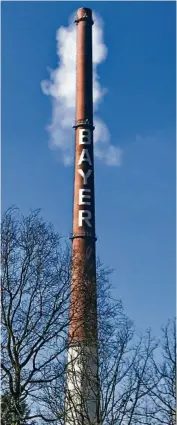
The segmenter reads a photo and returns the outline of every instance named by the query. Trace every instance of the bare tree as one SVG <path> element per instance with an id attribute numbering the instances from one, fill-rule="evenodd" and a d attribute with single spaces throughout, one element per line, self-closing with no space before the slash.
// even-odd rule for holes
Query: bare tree
<path id="1" fill-rule="evenodd" d="M 15 411 L 14 421 L 17 425 L 21 425 L 19 415 L 20 407 L 24 401 L 28 401 L 31 413 L 25 419 L 32 419 L 41 418 L 42 421 L 55 421 L 56 417 L 46 406 L 44 394 L 48 389 L 48 397 L 57 381 L 57 390 L 61 390 L 57 402 L 57 417 L 64 421 L 64 386 L 68 364 L 67 360 L 68 340 L 69 307 L 71 274 L 71 261 L 70 248 L 62 246 L 60 238 L 51 225 L 47 225 L 40 217 L 39 211 L 35 211 L 26 217 L 21 216 L 17 208 L 11 208 L 3 215 L 2 226 L 2 266 L 1 270 L 2 290 L 1 304 L 2 308 L 2 339 L 1 343 L 2 355 L 2 391 L 10 395 Z M 49 397 L 51 405 L 55 404 L 53 394 Z M 104 272 L 98 277 L 103 282 Z M 73 310 L 75 315 L 76 305 Z"/>
<path id="2" fill-rule="evenodd" d="M 20 408 L 20 409 L 17 413 L 16 406 L 14 406 L 14 401 L 12 396 L 7 393 L 1 396 L 1 421 L 2 425 L 12 425 L 14 422 L 15 416 L 16 418 L 18 414 L 21 423 L 25 423 L 24 417 L 26 416 L 26 412 L 28 415 L 28 410 L 26 407 L 25 402 L 21 403 Z"/>
<path id="3" fill-rule="evenodd" d="M 99 408 L 97 414 L 97 423 L 115 425 L 140 424 L 144 416 L 145 404 L 147 396 L 154 387 L 153 372 L 153 357 L 157 344 L 149 330 L 144 336 L 136 334 L 133 324 L 124 314 L 121 302 L 113 300 L 111 296 L 111 287 L 109 280 L 110 271 L 98 264 L 97 265 L 98 307 L 98 347 L 99 369 L 99 393 L 100 399 Z M 92 362 L 89 369 L 87 364 L 83 362 L 84 352 L 78 356 L 82 355 L 82 367 L 85 368 L 77 371 L 80 373 L 80 379 L 74 381 L 74 391 L 69 393 L 71 415 L 67 418 L 67 422 L 75 425 L 86 423 L 91 425 L 88 406 L 85 395 L 77 384 L 81 380 L 83 376 L 87 383 L 89 392 L 91 386 L 93 396 L 97 397 L 97 388 L 93 381 L 94 359 L 96 365 L 97 357 L 93 358 L 93 353 L 91 353 Z M 52 384 L 46 385 L 43 392 L 43 400 L 45 408 L 50 412 L 51 418 L 55 418 L 57 424 L 63 424 L 64 418 L 62 414 L 65 410 L 65 393 L 60 390 L 65 387 L 66 379 L 60 375 Z M 75 401 L 75 394 L 82 403 L 82 415 Z M 72 365 L 68 364 L 72 374 Z"/>
<path id="4" fill-rule="evenodd" d="M 154 358 L 153 362 L 154 368 L 154 373 L 153 377 L 154 383 L 154 388 L 150 392 L 149 404 L 146 410 L 147 423 L 158 425 L 172 425 L 176 424 L 176 323 L 175 319 L 168 321 L 167 325 L 162 327 L 162 337 L 161 342 L 159 348 L 162 349 L 158 353 L 158 357 Z"/>
<path id="5" fill-rule="evenodd" d="M 175 322 L 163 328 L 161 342 L 157 341 L 152 335 L 150 329 L 143 335 L 137 335 L 133 324 L 125 315 L 122 308 L 121 302 L 117 302 L 111 298 L 109 278 L 109 272 L 98 265 L 97 270 L 98 298 L 99 362 L 99 382 L 100 404 L 97 419 L 97 423 L 113 425 L 175 425 L 175 350 Z M 62 425 L 64 420 L 62 413 L 65 409 L 65 393 L 60 390 L 66 381 L 63 376 L 62 381 L 61 376 L 51 385 L 44 387 L 43 400 L 45 405 L 56 419 L 56 423 Z M 87 404 L 76 380 L 74 390 L 79 396 L 84 406 L 84 417 L 79 420 L 74 414 L 67 423 L 76 425 L 86 423 L 91 425 Z M 85 367 L 84 373 L 89 387 L 93 381 L 89 381 L 93 368 Z M 78 410 L 71 392 L 70 396 L 72 413 Z M 160 361 L 159 354 L 160 347 L 163 347 L 164 361 Z"/>
<path id="6" fill-rule="evenodd" d="M 39 211 L 33 212 L 27 217 L 20 217 L 18 210 L 11 208 L 5 214 L 2 221 L 2 267 L 1 271 L 2 287 L 1 303 L 2 307 L 2 388 L 4 392 L 8 391 L 13 397 L 17 411 L 19 410 L 20 403 L 28 398 L 31 402 L 39 398 L 43 384 L 50 383 L 55 379 L 59 369 L 55 372 L 55 362 L 63 362 L 63 354 L 66 348 L 66 339 L 68 327 L 68 314 L 70 271 L 70 257 L 68 249 L 63 250 L 59 236 L 54 231 L 52 226 L 45 224 L 39 215 Z M 43 417 L 42 413 L 37 412 L 33 403 L 33 416 Z"/>
<path id="7" fill-rule="evenodd" d="M 40 217 L 39 211 L 32 212 L 28 217 L 21 217 L 18 210 L 11 208 L 4 215 L 2 222 L 2 267 L 1 271 L 2 285 L 2 390 L 4 394 L 8 393 L 14 409 L 18 413 L 23 403 L 28 403 L 31 411 L 21 420 L 16 412 L 14 417 L 14 425 L 24 425 L 26 421 L 39 420 L 42 425 L 47 422 L 64 425 L 66 417 L 66 393 L 70 400 L 71 411 L 77 410 L 77 405 L 74 400 L 73 394 L 68 392 L 66 376 L 72 369 L 72 359 L 68 363 L 68 334 L 71 273 L 71 262 L 70 247 L 62 245 L 60 238 L 51 225 L 46 224 Z M 137 335 L 133 324 L 124 313 L 122 303 L 111 298 L 110 270 L 105 268 L 97 261 L 98 320 L 98 375 L 93 378 L 94 362 L 97 363 L 97 352 L 94 361 L 92 352 L 92 364 L 83 361 L 85 354 L 84 350 L 75 354 L 79 361 L 82 355 L 82 374 L 92 395 L 99 393 L 99 402 L 97 414 L 97 423 L 112 425 L 174 425 L 175 411 L 175 357 L 176 353 L 175 342 L 175 322 L 163 328 L 163 363 L 156 360 L 157 343 L 148 330 L 144 335 Z M 81 422 L 91 425 L 86 399 L 80 389 L 76 387 L 84 414 Z M 75 416 L 70 417 L 73 425 L 80 425 Z"/>

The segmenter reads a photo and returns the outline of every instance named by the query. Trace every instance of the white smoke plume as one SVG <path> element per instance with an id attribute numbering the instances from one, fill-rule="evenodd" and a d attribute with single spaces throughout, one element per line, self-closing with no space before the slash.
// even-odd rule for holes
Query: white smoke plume
<path id="1" fill-rule="evenodd" d="M 52 116 L 51 123 L 48 127 L 50 138 L 50 147 L 53 149 L 60 149 L 62 161 L 65 165 L 69 165 L 73 162 L 74 150 L 73 144 L 74 140 L 74 136 L 72 126 L 74 125 L 75 115 L 76 83 L 76 26 L 73 22 L 74 20 L 72 15 L 72 23 L 69 23 L 68 27 L 60 27 L 57 31 L 56 37 L 57 43 L 57 54 L 59 59 L 58 66 L 55 70 L 50 70 L 50 80 L 41 82 L 43 93 L 52 97 Z M 111 138 L 110 133 L 106 125 L 101 119 L 97 117 L 97 113 L 100 102 L 105 94 L 106 90 L 101 87 L 97 70 L 98 65 L 106 59 L 107 53 L 107 49 L 103 40 L 103 22 L 94 12 L 93 17 L 94 21 L 93 30 L 93 96 L 94 118 L 95 131 L 94 132 L 94 141 L 95 145 L 94 152 L 95 156 L 108 165 L 113 165 L 120 166 L 122 157 L 122 150 L 118 147 L 111 144 Z"/>

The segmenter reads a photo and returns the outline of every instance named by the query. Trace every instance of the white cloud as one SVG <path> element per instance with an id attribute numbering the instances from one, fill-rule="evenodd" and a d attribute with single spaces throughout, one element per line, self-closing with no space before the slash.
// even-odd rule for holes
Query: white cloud
<path id="1" fill-rule="evenodd" d="M 74 124 L 75 114 L 76 82 L 76 24 L 70 23 L 68 27 L 60 27 L 57 32 L 56 36 L 57 44 L 57 54 L 59 59 L 57 68 L 54 70 L 49 70 L 50 76 L 50 80 L 41 82 L 43 93 L 52 97 L 52 116 L 51 123 L 48 127 L 50 138 L 50 147 L 53 149 L 60 149 L 62 161 L 66 166 L 72 163 L 74 154 L 74 132 L 72 128 Z M 106 92 L 105 88 L 101 87 L 97 69 L 98 65 L 106 59 L 107 53 L 107 48 L 104 43 L 103 38 L 103 23 L 100 17 L 93 14 L 94 21 L 93 30 L 93 90 L 94 122 L 95 128 L 94 135 L 95 151 L 95 156 L 108 165 L 121 165 L 122 150 L 118 147 L 112 145 L 110 133 L 105 123 L 95 115 L 99 108 L 99 104 Z"/>

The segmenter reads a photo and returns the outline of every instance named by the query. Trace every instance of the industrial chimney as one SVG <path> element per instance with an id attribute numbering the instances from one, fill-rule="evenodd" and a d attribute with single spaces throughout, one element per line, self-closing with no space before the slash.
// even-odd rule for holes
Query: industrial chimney
<path id="1" fill-rule="evenodd" d="M 98 348 L 97 325 L 97 301 L 96 288 L 95 217 L 94 182 L 93 127 L 93 90 L 92 67 L 92 27 L 93 23 L 91 10 L 87 8 L 80 8 L 77 12 L 76 22 L 77 28 L 77 56 L 76 101 L 75 144 L 75 167 L 74 190 L 73 224 L 72 243 L 72 274 L 69 331 L 68 366 L 67 370 L 66 401 L 65 413 L 66 417 L 65 421 L 66 425 L 96 424 L 99 420 L 99 397 L 98 374 Z"/>

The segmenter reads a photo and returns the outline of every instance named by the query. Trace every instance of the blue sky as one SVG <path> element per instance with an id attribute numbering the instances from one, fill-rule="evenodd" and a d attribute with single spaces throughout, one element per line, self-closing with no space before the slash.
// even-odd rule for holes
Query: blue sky
<path id="1" fill-rule="evenodd" d="M 107 123 L 111 136 L 111 143 L 123 150 L 122 165 L 110 168 L 96 159 L 95 166 L 97 251 L 103 263 L 115 269 L 112 279 L 114 288 L 113 295 L 123 300 L 125 311 L 134 321 L 140 331 L 151 326 L 155 334 L 159 335 L 160 325 L 175 314 L 175 2 L 169 2 L 55 2 L 8 2 L 2 4 L 2 210 L 15 203 L 25 215 L 30 209 L 41 208 L 43 217 L 53 223 L 55 227 L 63 236 L 67 236 L 72 229 L 73 167 L 65 167 L 60 160 L 60 152 L 49 149 L 49 135 L 46 128 L 51 119 L 51 98 L 44 95 L 41 89 L 41 81 L 49 78 L 48 67 L 55 69 L 57 65 L 56 44 L 56 32 L 59 27 L 68 25 L 68 18 L 78 8 L 83 6 L 92 7 L 104 20 L 104 42 L 108 50 L 107 58 L 98 68 L 101 85 L 108 89 L 99 108 L 99 117 Z M 74 130 L 72 135 L 74 143 Z"/>

